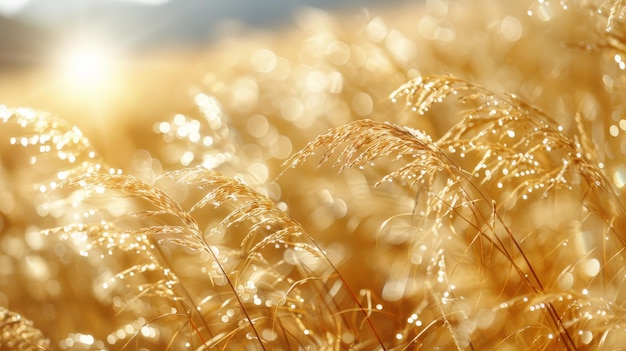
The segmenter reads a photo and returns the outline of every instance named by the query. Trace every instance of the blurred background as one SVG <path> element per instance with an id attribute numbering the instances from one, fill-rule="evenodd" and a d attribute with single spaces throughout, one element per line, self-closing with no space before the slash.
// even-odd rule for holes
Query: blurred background
<path id="1" fill-rule="evenodd" d="M 153 121 L 167 119 L 190 108 L 193 104 L 189 90 L 211 72 L 222 72 L 224 67 L 217 64 L 226 52 L 237 57 L 225 59 L 247 61 L 246 43 L 261 37 L 272 40 L 297 30 L 302 14 L 313 8 L 349 18 L 374 9 L 382 9 L 409 2 L 405 0 L 267 0 L 263 1 L 233 0 L 228 1 L 204 0 L 171 1 L 165 0 L 57 0 L 0 0 L 0 103 L 12 107 L 28 107 L 49 112 L 77 125 L 99 150 L 110 150 L 112 145 L 128 141 L 128 135 L 118 134 L 116 121 L 128 125 L 130 121 L 143 131 L 150 130 Z M 120 155 L 111 155 L 113 165 L 123 167 L 126 160 Z"/>
<path id="2" fill-rule="evenodd" d="M 274 0 L 260 1 L 238 0 L 231 1 L 203 0 L 176 1 L 162 0 L 63 0 L 51 2 L 44 0 L 1 0 L 0 7 L 2 29 L 1 33 L 2 55 L 0 59 L 3 64 L 25 64 L 41 61 L 49 52 L 51 44 L 79 36 L 88 36 L 115 44 L 117 50 L 136 51 L 173 47 L 187 47 L 205 44 L 211 40 L 231 35 L 237 28 L 237 24 L 253 28 L 276 27 L 290 22 L 298 11 L 304 7 L 313 7 L 331 11 L 358 11 L 359 7 L 395 3 L 401 1 L 363 0 Z"/>

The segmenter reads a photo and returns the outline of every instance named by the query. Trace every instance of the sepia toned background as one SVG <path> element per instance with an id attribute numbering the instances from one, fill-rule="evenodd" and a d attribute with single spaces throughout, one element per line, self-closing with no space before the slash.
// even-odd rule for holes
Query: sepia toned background
<path id="1" fill-rule="evenodd" d="M 34 349 L 295 349 L 529 349 L 614 349 L 626 341 L 626 280 L 624 187 L 626 183 L 624 94 L 626 51 L 622 1 L 562 1 L 428 0 L 383 2 L 175 1 L 152 3 L 118 1 L 0 2 L 0 105 L 0 215 L 0 332 L 0 351 L 17 344 Z"/>

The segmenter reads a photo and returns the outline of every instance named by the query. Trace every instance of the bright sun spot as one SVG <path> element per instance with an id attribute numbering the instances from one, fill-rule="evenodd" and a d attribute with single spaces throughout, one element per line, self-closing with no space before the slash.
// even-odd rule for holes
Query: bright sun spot
<path id="1" fill-rule="evenodd" d="M 110 55 L 106 49 L 95 46 L 87 45 L 75 45 L 64 51 L 61 56 L 62 70 L 65 77 L 74 85 L 81 88 L 101 88 L 111 73 L 112 64 Z"/>

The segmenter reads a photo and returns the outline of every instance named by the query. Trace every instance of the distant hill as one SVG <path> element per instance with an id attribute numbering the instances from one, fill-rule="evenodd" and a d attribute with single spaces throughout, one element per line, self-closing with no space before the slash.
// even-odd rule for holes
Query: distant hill
<path id="1" fill-rule="evenodd" d="M 40 63 L 48 58 L 56 42 L 56 35 L 34 25 L 25 23 L 14 19 L 0 16 L 0 66 L 5 67 L 20 67 Z"/>
<path id="2" fill-rule="evenodd" d="M 157 6 L 147 6 L 136 3 L 124 1 L 96 0 L 85 1 L 79 0 L 32 0 L 20 11 L 19 18 L 54 31 L 66 31 L 73 32 L 86 30 L 116 41 L 120 38 L 128 42 L 129 49 L 139 49 L 166 44 L 191 45 L 205 42 L 228 33 L 218 33 L 219 25 L 225 21 L 235 21 L 251 27 L 269 27 L 284 24 L 292 21 L 294 13 L 303 7 L 313 7 L 331 10 L 345 8 L 357 9 L 363 6 L 388 5 L 392 3 L 398 3 L 407 0 L 265 0 L 261 1 L 235 0 L 222 1 L 214 0 L 198 0 L 170 1 Z"/>

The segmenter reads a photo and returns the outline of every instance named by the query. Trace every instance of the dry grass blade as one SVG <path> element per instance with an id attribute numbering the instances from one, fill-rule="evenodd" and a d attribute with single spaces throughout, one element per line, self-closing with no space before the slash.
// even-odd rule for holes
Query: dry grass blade
<path id="1" fill-rule="evenodd" d="M 406 106 L 410 107 L 412 111 L 422 114 L 426 113 L 435 104 L 441 102 L 450 95 L 457 95 L 458 93 L 472 89 L 472 85 L 462 79 L 452 76 L 432 76 L 422 77 L 420 76 L 404 84 L 390 94 L 391 101 L 395 103 L 400 99 L 404 99 Z"/>
<path id="2" fill-rule="evenodd" d="M 35 328 L 30 320 L 25 319 L 20 315 L 14 312 L 8 310 L 0 306 L 0 350 L 6 350 L 41 351 L 50 350 L 49 342 L 38 329 Z"/>
<path id="3" fill-rule="evenodd" d="M 544 198 L 553 190 L 561 187 L 570 189 L 580 176 L 590 188 L 598 189 L 602 195 L 613 202 L 605 212 L 615 214 L 616 200 L 612 189 L 602 172 L 600 164 L 592 162 L 587 156 L 593 155 L 593 150 L 587 150 L 576 140 L 568 136 L 560 125 L 539 110 L 522 102 L 514 96 L 497 94 L 475 84 L 451 76 L 428 76 L 418 78 L 406 84 L 391 95 L 392 99 L 404 98 L 419 113 L 424 113 L 436 103 L 440 103 L 453 94 L 465 109 L 459 112 L 459 120 L 434 143 L 438 149 L 457 157 L 455 161 L 465 165 L 470 175 L 478 178 L 484 184 L 491 183 L 492 188 L 516 189 L 509 197 L 514 200 L 520 197 L 527 198 L 533 191 L 541 193 Z"/>
<path id="4" fill-rule="evenodd" d="M 330 157 L 337 157 L 332 166 L 339 166 L 340 171 L 347 167 L 362 166 L 382 157 L 393 156 L 397 158 L 408 156 L 428 162 L 428 167 L 424 169 L 430 173 L 438 171 L 445 167 L 445 162 L 433 162 L 439 157 L 438 150 L 434 146 L 429 136 L 422 132 L 406 127 L 401 127 L 390 123 L 367 120 L 358 120 L 331 130 L 324 134 L 318 136 L 290 158 L 283 164 L 292 167 L 297 167 L 313 156 L 318 149 L 326 149 L 319 162 L 320 165 L 329 161 Z"/>
<path id="5" fill-rule="evenodd" d="M 31 109 L 23 108 L 12 109 L 0 105 L 0 122 L 7 126 L 2 128 L 10 132 L 13 127 L 17 127 L 19 131 L 11 135 L 8 142 L 12 145 L 17 145 L 27 148 L 35 148 L 39 155 L 31 159 L 31 163 L 56 162 L 61 164 L 46 164 L 45 166 L 61 168 L 56 176 L 61 180 L 86 172 L 96 172 L 101 170 L 103 166 L 99 158 L 87 139 L 77 127 L 69 124 L 63 120 L 52 115 Z M 51 173 L 45 181 L 57 181 Z"/>
<path id="6" fill-rule="evenodd" d="M 597 18 L 603 20 L 603 29 L 607 34 L 617 29 L 615 27 L 621 27 L 623 24 L 622 20 L 626 11 L 626 3 L 622 0 L 578 0 L 574 1 L 568 0 L 560 0 L 560 4 L 563 9 L 568 9 L 572 4 L 574 8 L 578 6 L 590 10 L 593 18 Z M 550 3 L 542 0 L 538 0 L 536 4 L 543 5 L 550 5 Z M 622 28 L 617 28 L 618 31 Z"/>
<path id="7" fill-rule="evenodd" d="M 55 151 L 59 151 L 58 156 L 63 157 L 65 151 L 70 151 L 66 155 L 69 159 L 86 149 L 90 149 L 89 141 L 82 134 L 78 128 L 70 125 L 63 120 L 45 113 L 26 108 L 10 109 L 4 106 L 0 106 L 0 121 L 6 124 L 13 123 L 19 125 L 27 134 L 21 137 L 12 137 L 10 141 L 12 145 L 19 144 L 23 146 L 32 145 L 55 145 Z"/>
<path id="8" fill-rule="evenodd" d="M 316 151 L 322 149 L 320 164 L 330 162 L 341 171 L 347 167 L 362 166 L 380 158 L 404 160 L 404 164 L 394 170 L 392 165 L 383 162 L 380 167 L 388 174 L 375 185 L 396 180 L 415 187 L 417 194 L 413 220 L 407 219 L 408 227 L 417 229 L 407 242 L 408 255 L 416 255 L 424 246 L 436 253 L 430 259 L 407 271 L 413 271 L 402 279 L 423 279 L 432 297 L 432 307 L 437 310 L 450 337 L 452 348 L 465 349 L 476 341 L 455 326 L 472 318 L 463 313 L 464 317 L 458 315 L 463 307 L 453 298 L 471 275 L 475 277 L 471 285 L 498 301 L 492 307 L 509 306 L 511 312 L 519 307 L 506 303 L 508 294 L 525 296 L 524 305 L 531 301 L 542 306 L 543 314 L 534 322 L 543 329 L 520 329 L 514 333 L 537 339 L 535 345 L 575 349 L 584 342 L 574 336 L 576 330 L 563 314 L 571 309 L 553 295 L 554 284 L 540 273 L 544 258 L 530 252 L 537 249 L 511 211 L 512 205 L 521 201 L 538 202 L 565 195 L 555 190 L 563 188 L 566 193 L 576 189 L 582 193 L 580 214 L 587 217 L 594 216 L 600 220 L 618 245 L 616 249 L 605 247 L 601 249 L 605 265 L 598 269 L 612 280 L 619 275 L 624 262 L 623 243 L 614 222 L 623 216 L 619 202 L 596 161 L 587 158 L 592 153 L 566 134 L 560 125 L 540 111 L 509 95 L 500 95 L 459 78 L 447 76 L 425 76 L 406 83 L 391 95 L 392 100 L 403 99 L 417 114 L 424 114 L 450 96 L 466 108 L 458 112 L 461 118 L 435 142 L 422 132 L 388 123 L 365 120 L 353 122 L 320 135 L 284 163 L 292 167 L 298 166 L 314 156 Z M 557 239 L 549 250 L 562 252 L 563 239 Z M 599 197 L 608 200 L 606 207 L 598 208 L 594 201 Z M 508 272 L 504 274 L 488 269 L 496 264 Z M 591 253 L 584 253 L 580 262 L 589 261 Z M 383 226 L 403 221 L 398 216 Z M 456 239 L 455 243 L 445 242 L 443 238 Z M 604 237 L 605 233 L 596 229 L 596 235 Z M 542 193 L 540 197 L 531 198 L 534 193 Z M 594 257 L 588 265 L 598 262 Z M 481 305 L 479 297 L 473 304 Z"/>
<path id="9" fill-rule="evenodd" d="M 583 50 L 607 49 L 612 57 L 616 52 L 615 61 L 621 69 L 624 69 L 621 56 L 626 54 L 626 28 L 624 18 L 626 14 L 626 3 L 622 0 L 582 0 L 578 1 L 574 1 L 573 7 L 586 10 L 591 22 L 591 26 L 596 30 L 598 39 L 591 43 L 582 43 Z M 569 9 L 569 0 L 560 0 L 564 9 Z M 538 1 L 538 5 L 544 2 Z"/>
<path id="10" fill-rule="evenodd" d="M 183 212 L 178 203 L 172 200 L 169 196 L 159 189 L 153 187 L 143 182 L 132 176 L 126 175 L 86 174 L 73 178 L 62 184 L 65 187 L 72 187 L 79 186 L 85 189 L 91 189 L 99 186 L 108 189 L 118 190 L 125 194 L 146 200 L 155 207 L 169 211 L 170 214 L 177 215 Z"/>
<path id="11" fill-rule="evenodd" d="M 308 330 L 304 333 L 313 337 L 308 341 L 295 336 L 301 332 L 284 323 L 295 317 L 289 312 L 285 311 L 279 306 L 290 301 L 292 308 L 301 309 L 312 308 L 329 315 L 338 314 L 337 306 L 325 302 L 320 305 L 316 298 L 303 299 L 296 297 L 303 293 L 296 287 L 302 284 L 317 286 L 316 290 L 321 294 L 327 294 L 330 284 L 343 284 L 341 277 L 336 269 L 311 237 L 303 230 L 301 226 L 266 197 L 261 195 L 240 181 L 222 176 L 201 168 L 173 172 L 165 176 L 176 178 L 177 182 L 196 186 L 207 191 L 205 195 L 192 206 L 189 212 L 197 213 L 206 206 L 223 207 L 227 205 L 234 208 L 224 216 L 222 220 L 208 231 L 206 237 L 207 243 L 212 243 L 221 236 L 214 234 L 228 232 L 231 227 L 246 225 L 248 230 L 233 237 L 227 233 L 223 235 L 225 242 L 233 242 L 225 245 L 232 248 L 237 244 L 237 255 L 244 258 L 230 270 L 224 270 L 225 275 L 232 276 L 232 286 L 241 286 L 250 272 L 262 272 L 267 281 L 261 284 L 257 279 L 247 281 L 258 288 L 270 282 L 272 289 L 285 292 L 277 306 L 272 312 L 273 329 L 277 328 L 301 345 L 313 343 L 321 346 L 324 342 Z M 349 289 L 346 294 L 351 297 L 340 304 L 348 304 L 352 310 L 368 315 Z M 289 277 L 281 277 L 280 271 L 285 265 L 297 267 L 299 273 Z M 302 316 L 297 316 L 294 324 L 301 327 L 312 324 L 305 321 Z M 337 318 L 333 323 L 339 326 L 345 323 L 341 318 Z M 251 309 L 249 318 L 256 320 L 253 316 L 255 312 Z M 355 338 L 354 343 L 361 343 L 365 340 Z M 378 343 L 381 343 L 370 324 Z M 295 295 L 295 300 L 287 295 Z M 341 291 L 348 289 L 344 287 Z"/>
<path id="12" fill-rule="evenodd" d="M 171 347 L 190 339 L 202 347 L 241 347 L 263 349 L 272 344 L 315 347 L 326 347 L 329 335 L 341 338 L 341 332 L 318 329 L 333 325 L 340 330 L 350 330 L 355 336 L 349 344 L 381 343 L 370 323 L 364 331 L 357 325 L 362 322 L 350 323 L 346 316 L 356 314 L 364 321 L 370 312 L 364 310 L 323 251 L 301 226 L 265 196 L 261 195 L 240 181 L 200 168 L 169 172 L 160 179 L 168 185 L 168 191 L 149 185 L 131 176 L 122 175 L 86 174 L 62 183 L 64 187 L 76 187 L 84 199 L 112 194 L 123 194 L 130 204 L 127 219 L 115 215 L 115 223 L 103 221 L 92 225 L 78 223 L 48 230 L 47 235 L 56 235 L 65 240 L 76 240 L 83 256 L 97 257 L 100 251 L 121 261 L 124 253 L 135 253 L 134 264 L 115 273 L 114 277 L 101 283 L 112 293 L 123 291 L 115 286 L 116 281 L 126 281 L 125 290 L 136 291 L 134 300 L 159 298 L 171 305 L 185 310 L 192 331 L 169 334 Z M 192 196 L 179 202 L 167 194 L 185 187 Z M 328 319 L 326 323 L 313 327 L 319 318 Z M 173 258 L 169 252 L 175 249 L 183 251 Z M 97 211 L 106 214 L 107 203 Z M 300 313 L 305 310 L 316 311 L 315 315 Z M 170 317 L 180 316 L 179 312 L 171 312 Z M 119 224 L 131 227 L 121 230 Z M 342 343 L 338 338 L 333 344 Z"/>
<path id="13" fill-rule="evenodd" d="M 619 30 L 623 30 L 623 22 L 621 22 L 623 19 L 625 13 L 626 15 L 626 5 L 623 0 L 600 0 L 599 4 L 592 2 L 591 6 L 593 6 L 597 13 L 606 18 L 606 24 L 604 29 L 607 33 L 612 31 L 615 29 Z"/>

